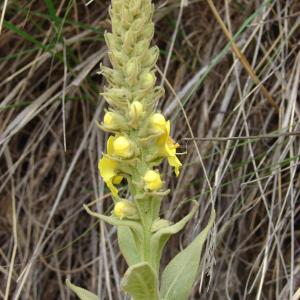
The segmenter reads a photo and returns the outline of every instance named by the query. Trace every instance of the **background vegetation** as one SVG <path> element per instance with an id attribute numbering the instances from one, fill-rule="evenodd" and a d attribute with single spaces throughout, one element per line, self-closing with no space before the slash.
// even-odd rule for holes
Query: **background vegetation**
<path id="1" fill-rule="evenodd" d="M 174 123 L 173 137 L 181 144 L 181 156 L 184 166 L 179 178 L 175 178 L 169 168 L 165 180 L 174 191 L 164 202 L 163 209 L 165 217 L 176 220 L 187 211 L 191 198 L 197 199 L 201 205 L 199 212 L 180 235 L 171 239 L 163 259 L 164 263 L 197 234 L 206 222 L 211 202 L 215 205 L 217 213 L 216 227 L 204 254 L 202 268 L 191 299 L 271 299 L 299 299 L 300 273 L 300 213 L 299 145 L 300 3 L 296 0 L 234 0 L 214 1 L 217 9 L 213 10 L 211 1 L 199 0 L 156 0 L 156 32 L 154 40 L 162 50 L 157 70 L 165 76 L 166 97 L 160 101 L 159 107 Z M 98 73 L 100 62 L 108 63 L 102 32 L 111 29 L 107 14 L 110 1 L 94 0 L 88 5 L 82 0 L 48 0 L 28 1 L 2 0 L 0 4 L 3 23 L 0 38 L 0 286 L 0 297 L 6 299 L 75 299 L 63 282 L 68 276 L 77 284 L 99 293 L 101 299 L 126 299 L 119 289 L 120 276 L 126 268 L 117 248 L 115 229 L 90 217 L 82 209 L 82 204 L 95 203 L 98 211 L 109 213 L 112 205 L 108 192 L 98 175 L 97 162 L 103 150 L 106 135 L 95 126 L 95 120 L 101 120 L 106 104 L 98 92 L 103 90 L 104 80 Z"/>

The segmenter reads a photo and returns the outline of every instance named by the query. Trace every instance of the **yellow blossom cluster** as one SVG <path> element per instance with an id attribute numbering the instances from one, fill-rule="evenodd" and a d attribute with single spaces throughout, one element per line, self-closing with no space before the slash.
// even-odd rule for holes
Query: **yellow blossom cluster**
<path id="1" fill-rule="evenodd" d="M 115 185 L 120 184 L 123 178 L 132 174 L 126 174 L 126 169 L 130 170 L 133 168 L 139 169 L 137 164 L 144 165 L 148 163 L 144 161 L 140 161 L 143 159 L 143 153 L 148 152 L 147 149 L 151 149 L 152 154 L 147 157 L 152 156 L 152 162 L 148 160 L 149 169 L 143 168 L 145 172 L 144 174 L 140 174 L 145 190 L 156 191 L 160 189 L 163 186 L 160 174 L 155 170 L 150 169 L 151 166 L 156 166 L 157 162 L 157 158 L 167 158 L 169 163 L 174 169 L 177 176 L 179 175 L 179 170 L 181 163 L 176 155 L 176 149 L 179 145 L 174 143 L 174 142 L 170 136 L 170 121 L 166 121 L 163 115 L 159 113 L 153 113 L 148 119 L 147 127 L 150 138 L 148 143 L 143 142 L 143 137 L 132 140 L 128 136 L 120 134 L 114 136 L 110 136 L 107 142 L 107 151 L 99 162 L 99 171 L 104 180 L 111 191 L 113 196 L 117 198 L 118 191 Z M 106 126 L 107 120 L 111 118 L 111 113 L 107 112 L 104 117 L 103 125 Z M 141 154 L 136 156 L 135 156 L 137 152 Z M 109 123 L 110 127 L 112 125 L 110 121 Z"/>
<path id="2" fill-rule="evenodd" d="M 156 102 L 164 93 L 163 87 L 155 86 L 156 81 L 155 68 L 159 50 L 156 46 L 150 48 L 150 44 L 154 31 L 154 25 L 152 21 L 153 6 L 150 0 L 137 1 L 129 0 L 113 0 L 110 12 L 112 23 L 112 33 L 105 33 L 105 37 L 109 50 L 108 54 L 113 68 L 101 66 L 102 74 L 106 77 L 108 84 L 102 94 L 110 106 L 104 117 L 100 127 L 106 131 L 112 133 L 107 142 L 107 150 L 99 162 L 99 170 L 102 177 L 111 192 L 116 203 L 114 211 L 115 216 L 119 218 L 126 218 L 126 208 L 129 204 L 128 200 L 122 202 L 119 195 L 118 186 L 124 178 L 128 182 L 128 186 L 133 198 L 139 195 L 163 192 L 164 186 L 162 177 L 157 168 L 165 158 L 178 176 L 181 163 L 175 153 L 179 145 L 173 141 L 170 135 L 170 124 L 161 113 L 155 112 Z"/>

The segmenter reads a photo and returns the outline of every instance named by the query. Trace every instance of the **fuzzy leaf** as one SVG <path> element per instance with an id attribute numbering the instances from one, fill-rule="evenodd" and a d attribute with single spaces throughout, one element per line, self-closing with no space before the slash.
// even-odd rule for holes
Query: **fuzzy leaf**
<path id="1" fill-rule="evenodd" d="M 83 205 L 85 210 L 87 211 L 87 213 L 108 223 L 115 226 L 126 226 L 130 227 L 140 238 L 142 235 L 142 228 L 140 224 L 138 222 L 130 220 L 121 220 L 113 216 L 107 216 L 94 212 L 89 209 L 87 205 Z"/>
<path id="2" fill-rule="evenodd" d="M 193 284 L 198 272 L 202 248 L 208 234 L 210 230 L 213 225 L 215 218 L 215 211 L 216 210 L 212 209 L 211 215 L 208 223 L 204 230 L 194 239 L 192 243 L 174 257 L 166 267 L 162 275 L 161 292 L 163 300 L 187 300 Z"/>
<path id="3" fill-rule="evenodd" d="M 118 232 L 117 230 L 118 236 L 118 242 L 121 252 L 129 266 L 139 263 L 141 260 L 140 254 L 139 253 L 134 235 L 131 229 L 127 226 L 118 226 Z"/>
<path id="4" fill-rule="evenodd" d="M 151 232 L 154 233 L 163 228 L 167 227 L 171 225 L 171 222 L 168 220 L 163 219 L 159 218 L 157 219 L 153 222 L 153 223 L 151 227 Z"/>
<path id="5" fill-rule="evenodd" d="M 122 285 L 123 290 L 130 294 L 134 300 L 159 300 L 157 281 L 157 276 L 155 272 L 151 266 L 146 262 L 141 262 L 141 263 L 131 266 L 126 272 L 121 282 L 121 287 Z"/>
<path id="6" fill-rule="evenodd" d="M 84 289 L 73 284 L 67 279 L 66 282 L 67 287 L 68 287 L 82 300 L 99 300 L 99 298 L 94 294 L 85 289 Z"/>
<path id="7" fill-rule="evenodd" d="M 175 234 L 182 230 L 189 220 L 192 218 L 199 206 L 199 204 L 195 201 L 193 201 L 194 205 L 194 206 L 188 215 L 187 215 L 178 222 L 172 225 L 163 227 L 155 233 L 153 235 L 151 239 L 151 245 L 152 253 L 156 256 L 152 259 L 155 263 L 155 266 L 158 270 L 162 251 L 166 243 L 172 234 Z"/>

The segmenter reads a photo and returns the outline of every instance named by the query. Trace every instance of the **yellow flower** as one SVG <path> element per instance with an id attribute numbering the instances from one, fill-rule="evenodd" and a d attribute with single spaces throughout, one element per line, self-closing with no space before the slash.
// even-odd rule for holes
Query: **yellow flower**
<path id="1" fill-rule="evenodd" d="M 117 162 L 105 156 L 99 161 L 98 167 L 101 175 L 105 183 L 106 183 L 112 194 L 115 198 L 118 194 L 118 190 L 114 185 L 114 184 L 118 184 L 123 180 L 122 176 L 118 176 L 117 173 Z"/>
<path id="2" fill-rule="evenodd" d="M 101 160 L 99 162 L 98 166 L 100 173 L 100 174 L 110 190 L 113 196 L 116 197 L 118 194 L 118 190 L 115 186 L 115 184 L 120 184 L 123 178 L 122 176 L 118 175 L 118 165 L 117 161 L 111 159 L 105 156 L 103 156 Z M 112 146 L 113 140 L 114 142 L 114 137 L 112 136 L 108 139 L 107 144 L 107 151 L 109 155 L 111 155 L 113 151 Z"/>
<path id="3" fill-rule="evenodd" d="M 163 156 L 167 157 L 169 165 L 173 167 L 174 167 L 176 176 L 180 175 L 179 174 L 179 169 L 182 165 L 176 155 L 176 150 L 179 146 L 179 144 L 174 142 L 172 138 L 169 136 L 170 132 L 170 121 L 168 121 L 167 120 L 164 134 L 159 138 L 159 139 L 162 144 L 162 148 L 161 146 L 160 152 Z"/>
<path id="4" fill-rule="evenodd" d="M 182 165 L 176 155 L 176 150 L 179 146 L 179 144 L 175 143 L 169 135 L 170 133 L 170 121 L 166 121 L 163 115 L 159 113 L 154 113 L 156 114 L 153 114 L 150 120 L 151 126 L 154 131 L 161 134 L 162 135 L 158 138 L 159 154 L 160 156 L 167 157 L 169 165 L 175 168 L 175 173 L 177 177 L 179 174 L 179 169 Z"/>
<path id="5" fill-rule="evenodd" d="M 113 154 L 123 158 L 128 158 L 132 156 L 133 152 L 131 141 L 126 137 L 122 136 L 118 136 L 120 137 L 114 138 L 113 143 Z"/>
<path id="6" fill-rule="evenodd" d="M 117 218 L 122 219 L 127 217 L 128 218 L 133 218 L 137 217 L 137 210 L 135 204 L 130 201 L 126 200 L 122 200 L 122 201 L 117 202 L 114 207 L 114 214 Z"/>
<path id="7" fill-rule="evenodd" d="M 158 172 L 152 170 L 148 170 L 145 174 L 143 178 L 145 184 L 145 188 L 152 191 L 160 189 L 162 187 L 162 183 L 160 175 Z"/>

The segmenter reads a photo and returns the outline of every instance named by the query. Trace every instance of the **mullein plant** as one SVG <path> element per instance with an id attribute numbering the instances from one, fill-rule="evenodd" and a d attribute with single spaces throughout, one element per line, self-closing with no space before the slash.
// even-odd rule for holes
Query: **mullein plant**
<path id="1" fill-rule="evenodd" d="M 169 263 L 160 276 L 160 262 L 163 250 L 170 236 L 179 232 L 193 216 L 198 208 L 198 203 L 194 200 L 191 212 L 178 222 L 174 224 L 170 221 L 160 217 L 160 209 L 162 200 L 171 191 L 166 189 L 163 179 L 165 175 L 160 173 L 158 167 L 166 159 L 178 177 L 182 165 L 175 152 L 179 146 L 170 136 L 171 123 L 165 119 L 163 114 L 155 110 L 157 102 L 164 94 L 163 88 L 156 85 L 155 67 L 159 54 L 159 47 L 150 45 L 154 34 L 154 25 L 152 21 L 154 6 L 150 0 L 112 0 L 112 5 L 109 11 L 111 19 L 112 33 L 105 33 L 105 39 L 109 50 L 108 53 L 112 68 L 101 65 L 101 71 L 108 83 L 102 94 L 109 106 L 99 127 L 103 130 L 111 134 L 107 141 L 107 148 L 98 164 L 100 174 L 110 191 L 114 202 L 114 208 L 109 216 L 93 212 L 85 205 L 86 211 L 91 215 L 117 227 L 118 242 L 121 252 L 129 267 L 121 282 L 121 288 L 135 300 L 186 300 L 191 292 L 192 286 L 198 272 L 202 247 L 214 221 L 215 215 L 213 210 L 207 227 L 185 249 L 177 254 Z M 67 281 L 67 285 L 83 300 L 99 299 L 96 295 Z M 119 190 L 120 182 L 127 182 L 130 196 L 125 200 Z"/>

